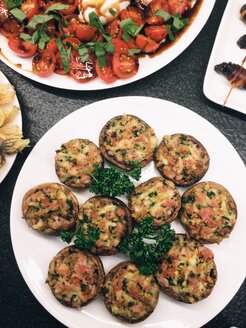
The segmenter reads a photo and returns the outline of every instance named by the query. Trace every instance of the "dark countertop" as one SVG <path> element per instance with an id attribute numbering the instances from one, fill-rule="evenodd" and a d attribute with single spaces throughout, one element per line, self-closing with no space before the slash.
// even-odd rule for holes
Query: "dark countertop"
<path id="1" fill-rule="evenodd" d="M 227 2 L 226 0 L 218 0 L 207 23 L 195 41 L 176 59 L 167 66 L 152 75 L 133 84 L 109 90 L 93 92 L 77 92 L 55 89 L 34 82 L 16 73 L 0 61 L 0 69 L 7 76 L 11 83 L 15 85 L 22 110 L 24 136 L 30 139 L 32 146 L 59 120 L 77 109 L 93 102 L 106 98 L 131 95 L 156 97 L 172 101 L 182 105 L 201 115 L 219 129 L 229 140 L 236 149 L 245 163 L 246 159 L 246 129 L 245 116 L 235 111 L 224 108 L 207 100 L 202 91 L 205 72 L 217 30 Z M 0 251 L 1 263 L 0 268 L 1 286 L 0 300 L 1 326 L 7 328 L 23 327 L 28 328 L 34 327 L 38 328 L 65 327 L 51 316 L 38 302 L 29 290 L 22 277 L 17 266 L 12 249 L 9 228 L 10 204 L 15 182 L 19 172 L 25 160 L 32 148 L 29 148 L 19 155 L 7 177 L 0 185 L 0 220 L 1 224 L 0 243 Z M 236 295 L 226 308 L 203 328 L 228 328 L 234 326 L 241 328 L 246 327 L 246 284 L 244 283 Z"/>

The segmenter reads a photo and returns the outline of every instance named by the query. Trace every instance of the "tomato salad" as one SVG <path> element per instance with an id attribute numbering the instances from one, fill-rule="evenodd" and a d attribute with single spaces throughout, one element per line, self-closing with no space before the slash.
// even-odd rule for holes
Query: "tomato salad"
<path id="1" fill-rule="evenodd" d="M 197 0 L 138 0 L 134 1 L 126 0 L 40 0 L 0 0 L 0 33 L 7 37 L 9 48 L 19 56 L 24 57 L 32 57 L 32 69 L 35 74 L 44 77 L 48 76 L 54 72 L 63 75 L 69 75 L 78 82 L 83 83 L 91 80 L 98 76 L 107 83 L 111 83 L 118 79 L 124 79 L 132 77 L 137 73 L 139 65 L 139 54 L 147 54 L 156 52 L 162 44 L 168 40 L 173 41 L 177 32 L 188 24 L 188 19 L 183 17 L 195 4 Z"/>

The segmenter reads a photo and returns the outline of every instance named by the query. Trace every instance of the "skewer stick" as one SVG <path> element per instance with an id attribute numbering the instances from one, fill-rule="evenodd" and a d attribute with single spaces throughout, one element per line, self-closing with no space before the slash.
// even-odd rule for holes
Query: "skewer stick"
<path id="1" fill-rule="evenodd" d="M 232 91 L 236 86 L 237 88 L 237 84 L 235 83 L 233 83 L 224 101 L 223 106 L 224 108 Z M 243 67 L 243 66 L 246 61 L 246 56 L 245 56 L 241 64 L 241 67 Z"/>

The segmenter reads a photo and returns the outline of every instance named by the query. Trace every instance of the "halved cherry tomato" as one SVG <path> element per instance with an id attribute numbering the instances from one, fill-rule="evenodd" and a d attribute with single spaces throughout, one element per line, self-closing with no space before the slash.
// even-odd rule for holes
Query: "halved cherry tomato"
<path id="1" fill-rule="evenodd" d="M 128 50 L 129 50 L 127 43 L 125 41 L 118 39 L 112 39 L 111 43 L 112 42 L 114 46 L 114 49 L 115 53 L 124 54 L 128 54 Z"/>
<path id="2" fill-rule="evenodd" d="M 31 57 L 36 53 L 37 49 L 37 44 L 31 44 L 23 40 L 18 37 L 11 37 L 10 39 L 9 37 L 8 44 L 9 48 L 13 51 L 18 55 L 22 57 Z"/>
<path id="3" fill-rule="evenodd" d="M 168 0 L 152 0 L 148 6 L 147 12 L 146 17 L 147 15 L 146 22 L 147 24 L 152 25 L 159 25 L 164 23 L 164 19 L 161 17 L 154 14 L 159 10 L 162 10 L 169 13 L 170 9 L 169 10 L 169 5 Z"/>
<path id="4" fill-rule="evenodd" d="M 97 33 L 97 29 L 90 25 L 85 23 L 81 23 L 77 21 L 71 20 L 70 25 L 70 31 L 72 35 L 73 35 L 81 41 L 84 42 L 89 42 L 96 38 Z"/>
<path id="5" fill-rule="evenodd" d="M 144 28 L 144 33 L 145 31 L 146 36 L 157 42 L 164 40 L 168 33 L 166 29 L 165 25 L 151 25 L 153 26 L 148 26 Z"/>
<path id="6" fill-rule="evenodd" d="M 72 38 L 66 38 L 62 40 L 62 43 L 65 45 L 72 45 L 72 46 L 75 50 L 81 43 L 81 42 L 78 38 L 74 38 L 70 37 Z"/>
<path id="7" fill-rule="evenodd" d="M 54 72 L 55 68 L 55 56 L 48 51 L 42 53 L 38 52 L 36 54 L 33 58 L 32 63 L 32 69 L 34 73 L 42 77 L 44 77 L 48 76 Z"/>
<path id="8" fill-rule="evenodd" d="M 112 66 L 114 74 L 118 77 L 124 79 L 129 78 L 133 76 L 137 73 L 139 65 L 138 58 L 135 56 L 129 56 L 126 54 L 115 53 L 113 56 L 112 62 Z"/>
<path id="9" fill-rule="evenodd" d="M 117 80 L 118 79 L 116 75 L 114 73 L 112 69 L 112 56 L 108 54 L 106 57 L 107 65 L 108 66 L 102 67 L 101 68 L 97 59 L 95 65 L 96 71 L 98 76 L 107 83 L 111 83 Z"/>
<path id="10" fill-rule="evenodd" d="M 179 14 L 183 15 L 184 13 L 188 8 L 188 1 L 186 0 L 168 0 L 170 11 L 170 12 L 173 16 L 175 14 Z"/>
<path id="11" fill-rule="evenodd" d="M 118 34 L 121 28 L 120 27 L 120 20 L 118 19 L 114 19 L 113 21 L 105 25 L 105 31 L 110 35 L 115 38 Z"/>
<path id="12" fill-rule="evenodd" d="M 120 18 L 121 20 L 130 19 L 134 22 L 135 25 L 139 27 L 140 26 L 144 24 L 144 18 L 142 12 L 138 8 L 131 6 L 130 6 L 125 9 L 121 11 Z"/>
<path id="13" fill-rule="evenodd" d="M 26 14 L 27 18 L 28 19 L 29 19 L 38 13 L 38 4 L 37 0 L 24 0 L 24 1 L 20 7 L 20 11 L 21 10 Z"/>
<path id="14" fill-rule="evenodd" d="M 58 47 L 56 43 L 56 38 L 52 38 L 46 45 L 44 49 L 37 48 L 39 49 L 37 50 L 41 53 L 48 51 L 52 54 L 55 55 L 57 53 L 58 49 Z"/>
<path id="15" fill-rule="evenodd" d="M 88 82 L 96 77 L 96 73 L 93 56 L 90 53 L 90 58 L 84 63 L 82 62 L 80 57 L 77 51 L 72 51 L 72 60 L 70 64 L 70 74 L 77 82 L 82 83 Z"/>
<path id="16" fill-rule="evenodd" d="M 24 24 L 19 23 L 14 17 L 10 16 L 9 16 L 7 20 L 6 19 L 2 25 L 1 23 L 0 31 L 4 36 L 9 37 L 15 37 L 19 35 L 23 30 L 24 28 Z"/>
<path id="17" fill-rule="evenodd" d="M 138 34 L 136 38 L 136 43 L 137 47 L 146 53 L 151 53 L 156 51 L 159 48 L 160 44 L 151 39 L 141 34 Z"/>

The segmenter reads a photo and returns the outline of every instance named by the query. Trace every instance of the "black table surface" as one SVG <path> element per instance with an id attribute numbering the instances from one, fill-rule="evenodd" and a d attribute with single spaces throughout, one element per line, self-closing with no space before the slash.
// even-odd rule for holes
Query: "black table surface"
<path id="1" fill-rule="evenodd" d="M 0 61 L 0 69 L 15 87 L 22 111 L 24 137 L 31 139 L 31 148 L 27 149 L 17 156 L 15 163 L 7 176 L 0 185 L 0 220 L 1 224 L 0 239 L 0 255 L 1 259 L 0 270 L 1 287 L 0 298 L 0 326 L 7 328 L 23 327 L 28 328 L 34 327 L 38 328 L 65 327 L 43 308 L 32 294 L 25 283 L 19 271 L 12 249 L 9 224 L 11 199 L 17 177 L 26 158 L 34 145 L 56 122 L 77 109 L 93 102 L 107 98 L 123 96 L 149 96 L 169 100 L 182 105 L 199 114 L 209 121 L 225 135 L 238 152 L 245 164 L 246 161 L 246 125 L 245 120 L 246 116 L 240 113 L 220 106 L 208 100 L 203 93 L 203 82 L 207 65 L 218 27 L 222 17 L 227 1 L 223 0 L 217 0 L 211 16 L 202 31 L 192 44 L 177 58 L 167 66 L 148 77 L 129 85 L 104 91 L 84 92 L 60 90 L 36 83 L 16 73 Z M 203 327 L 206 328 L 226 328 L 234 326 L 241 328 L 246 327 L 246 286 L 245 282 L 227 307 L 212 320 Z M 242 250 L 242 260 L 245 260 L 244 250 Z"/>

